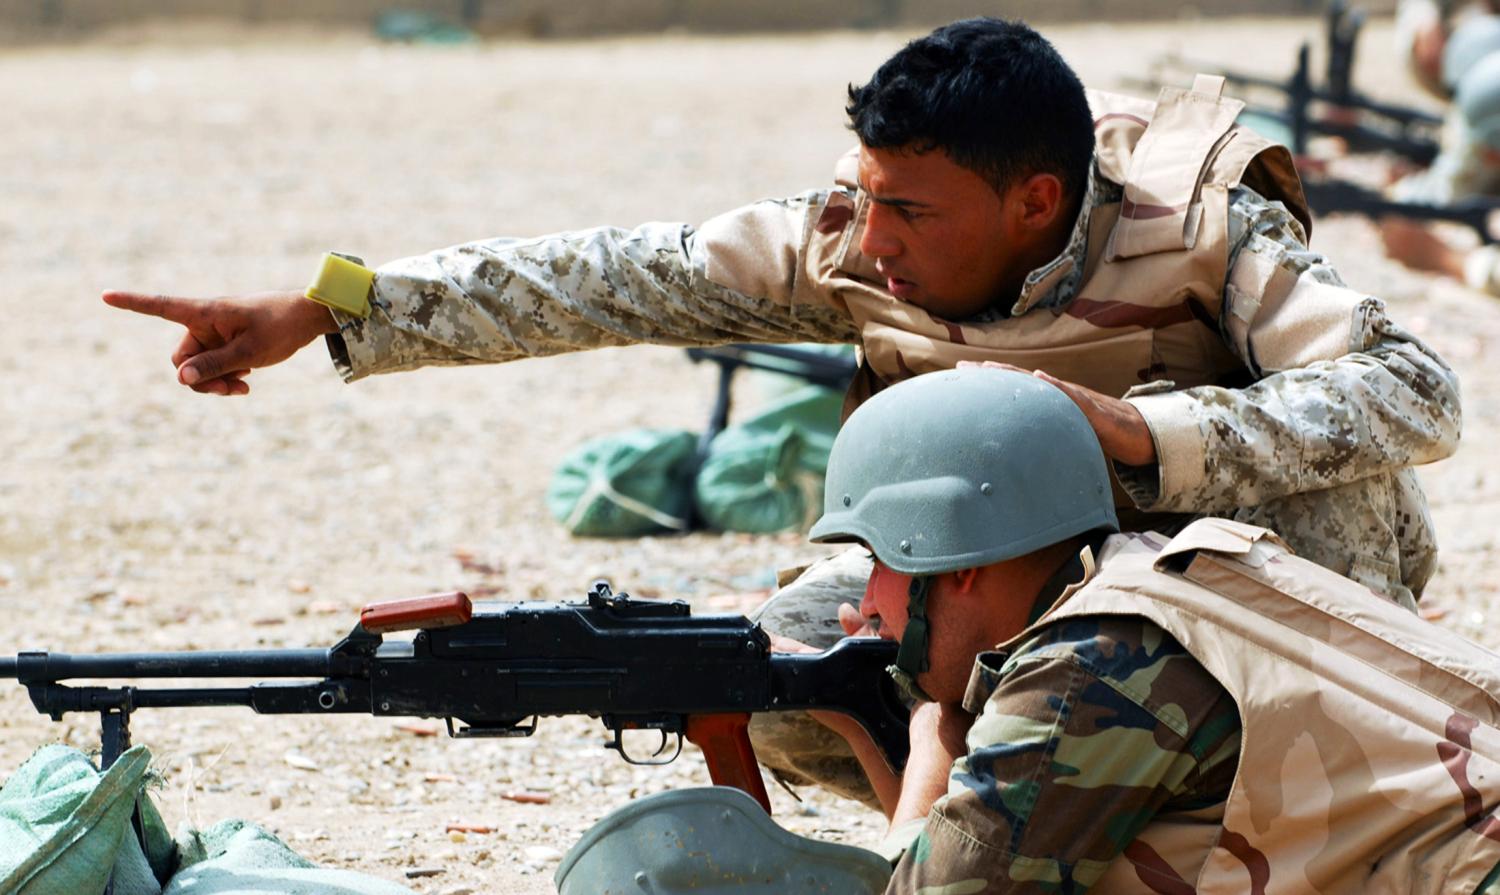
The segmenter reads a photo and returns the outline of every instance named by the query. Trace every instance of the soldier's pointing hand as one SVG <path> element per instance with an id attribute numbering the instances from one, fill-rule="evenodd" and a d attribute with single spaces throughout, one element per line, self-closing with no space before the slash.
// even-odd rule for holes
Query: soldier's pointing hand
<path id="1" fill-rule="evenodd" d="M 184 326 L 187 330 L 171 357 L 179 382 L 198 392 L 225 396 L 247 394 L 250 388 L 244 377 L 253 369 L 281 363 L 321 334 L 335 332 L 338 326 L 326 308 L 306 299 L 301 292 L 269 292 L 229 298 L 197 299 L 121 291 L 105 291 L 101 298 L 110 306 L 158 317 Z"/>

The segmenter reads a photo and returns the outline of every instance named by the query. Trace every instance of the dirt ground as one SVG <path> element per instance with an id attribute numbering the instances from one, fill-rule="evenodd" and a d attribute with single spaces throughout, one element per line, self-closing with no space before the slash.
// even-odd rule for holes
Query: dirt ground
<path id="1" fill-rule="evenodd" d="M 365 601 L 457 588 L 508 599 L 576 599 L 600 576 L 639 596 L 688 598 L 700 609 L 748 609 L 767 593 L 775 570 L 819 555 L 798 538 L 701 535 L 622 542 L 570 539 L 549 519 L 541 500 L 555 458 L 584 438 L 634 425 L 699 427 L 706 418 L 714 377 L 673 350 L 635 348 L 486 368 L 431 370 L 343 386 L 320 347 L 252 377 L 253 395 L 236 401 L 197 396 L 174 384 L 168 356 L 177 336 L 168 325 L 107 310 L 96 297 L 107 286 L 204 296 L 301 285 L 324 249 L 346 249 L 376 262 L 470 239 L 655 219 L 696 221 L 749 200 L 821 185 L 850 138 L 842 126 L 841 95 L 910 35 L 877 31 L 768 38 L 664 38 L 437 48 L 376 45 L 362 38 L 303 33 L 148 29 L 62 46 L 6 49 L 0 57 L 0 105 L 9 121 L 0 157 L 0 653 L 33 648 L 76 651 L 329 645 L 349 629 Z M 133 726 L 166 777 L 156 796 L 171 825 L 243 816 L 271 827 L 310 859 L 399 881 L 422 893 L 546 893 L 561 853 L 602 814 L 640 795 L 708 780 L 693 750 L 667 768 L 632 768 L 602 748 L 602 727 L 583 719 L 545 720 L 533 740 L 448 741 L 381 718 L 271 718 L 218 709 L 140 711 Z M 1500 303 L 1386 262 L 1367 221 L 1322 221 L 1313 239 L 1354 285 L 1389 299 L 1398 318 L 1441 349 L 1464 377 L 1466 426 L 1459 454 L 1422 471 L 1445 552 L 1425 602 L 1429 615 L 1495 648 L 1500 480 L 1491 451 L 1500 417 L 1488 348 L 1500 345 Z M 1089 25 L 1048 29 L 1088 83 L 1111 86 L 1167 48 L 1283 71 L 1313 21 L 1244 20 L 1170 26 Z M 14 768 L 38 745 L 57 739 L 92 749 L 98 731 L 86 715 L 58 725 L 34 713 L 20 688 L 0 684 L 0 769 Z M 870 845 L 884 828 L 870 811 L 812 792 L 801 805 L 776 792 L 777 817 L 795 832 Z M 1369 91 L 1410 100 L 1414 92 L 1387 58 L 1388 23 L 1374 24 L 1356 78 Z M 451 823 L 487 826 L 493 833 L 449 834 Z"/>

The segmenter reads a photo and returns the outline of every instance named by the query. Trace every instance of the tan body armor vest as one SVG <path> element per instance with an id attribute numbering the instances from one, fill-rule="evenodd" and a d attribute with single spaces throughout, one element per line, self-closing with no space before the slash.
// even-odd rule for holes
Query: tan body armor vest
<path id="1" fill-rule="evenodd" d="M 1193 523 L 1173 540 L 1151 533 L 1112 536 L 1105 544 L 1096 573 L 1062 598 L 1040 623 L 1067 616 L 1122 615 L 1145 617 L 1169 632 L 1224 686 L 1237 704 L 1243 725 L 1240 764 L 1221 817 L 1159 815 L 1108 869 L 1095 890 L 1113 893 L 1428 893 L 1472 893 L 1500 859 L 1500 657 L 1385 601 L 1358 584 L 1293 555 L 1268 530 L 1211 518 Z"/>
<path id="2" fill-rule="evenodd" d="M 1095 119 L 1098 171 L 1123 188 L 1123 201 L 1092 209 L 1086 264 L 1077 296 L 1062 309 L 1038 309 L 1006 319 L 982 323 L 945 321 L 889 294 L 872 260 L 859 252 L 869 201 L 862 191 L 854 201 L 836 194 L 832 201 L 853 203 L 853 225 L 813 235 L 805 268 L 815 284 L 845 306 L 862 331 L 864 365 L 850 392 L 849 410 L 885 385 L 926 372 L 951 368 L 959 361 L 998 361 L 1044 371 L 1117 398 L 1141 383 L 1171 379 L 1179 389 L 1245 377 L 1245 368 L 1220 337 L 1219 320 L 1228 262 L 1228 193 L 1242 183 L 1287 205 L 1307 229 L 1310 220 L 1289 152 L 1233 122 L 1244 103 L 1219 97 L 1222 79 L 1200 78 L 1192 91 L 1165 88 L 1157 103 L 1091 90 L 1087 93 Z M 847 156 L 837 173 L 840 183 L 855 187 L 857 160 Z M 1049 275 L 1059 280 L 1071 271 L 1071 261 Z M 1038 295 L 1056 279 L 1037 285 Z"/>

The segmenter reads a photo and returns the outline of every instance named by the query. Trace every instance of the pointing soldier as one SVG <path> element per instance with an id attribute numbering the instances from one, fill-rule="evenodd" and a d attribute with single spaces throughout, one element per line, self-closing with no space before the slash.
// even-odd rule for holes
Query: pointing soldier
<path id="1" fill-rule="evenodd" d="M 1451 454 L 1461 426 L 1457 380 L 1441 357 L 1390 319 L 1381 300 L 1346 288 L 1326 260 L 1305 247 L 1310 220 L 1288 152 L 1233 124 L 1241 103 L 1220 96 L 1222 81 L 1201 77 L 1191 90 L 1165 90 L 1155 103 L 1086 90 L 1050 44 L 1021 23 L 975 18 L 946 26 L 905 46 L 850 95 L 848 113 L 860 146 L 837 165 L 835 187 L 750 205 L 695 226 L 663 224 L 476 242 L 368 269 L 333 257 L 309 291 L 203 301 L 119 292 L 104 294 L 110 305 L 168 318 L 188 328 L 173 358 L 180 382 L 202 393 L 244 394 L 249 370 L 280 362 L 322 334 L 344 379 L 435 364 L 494 362 L 628 343 L 852 342 L 863 350 L 849 408 L 895 382 L 967 361 L 1033 370 L 1077 403 L 1113 464 L 1116 509 L 1125 528 L 1173 531 L 1193 515 L 1214 514 L 1275 529 L 1303 556 L 1412 609 L 1435 565 L 1435 540 L 1413 467 Z M 857 599 L 871 568 L 860 550 L 814 564 L 762 610 L 767 629 L 820 648 L 843 636 L 839 606 Z M 781 716 L 752 726 L 757 751 L 787 781 L 815 780 L 874 805 L 876 797 L 841 741 L 810 720 Z"/>

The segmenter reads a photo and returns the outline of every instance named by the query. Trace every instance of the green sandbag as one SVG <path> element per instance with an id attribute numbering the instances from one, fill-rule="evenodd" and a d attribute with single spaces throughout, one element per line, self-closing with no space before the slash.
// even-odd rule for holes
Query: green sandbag
<path id="1" fill-rule="evenodd" d="M 575 536 L 628 537 L 688 529 L 691 494 L 690 476 L 696 447 L 696 436 L 684 430 L 633 429 L 588 441 L 564 457 L 556 469 L 546 495 L 547 506 L 554 518 Z"/>
<path id="2" fill-rule="evenodd" d="M 441 16 L 423 10 L 403 9 L 386 9 L 376 17 L 374 31 L 381 40 L 414 43 L 449 44 L 469 43 L 477 40 L 477 35 L 469 29 L 446 20 Z"/>
<path id="3" fill-rule="evenodd" d="M 713 440 L 695 481 L 695 499 L 699 515 L 706 525 L 717 530 L 762 533 L 808 529 L 821 511 L 823 482 L 829 453 L 839 425 L 844 396 L 836 390 L 811 385 L 794 392 L 749 419 L 725 429 Z"/>
<path id="4" fill-rule="evenodd" d="M 145 791 L 151 754 L 143 745 L 130 748 L 102 775 L 79 750 L 58 744 L 39 749 L 0 787 L 0 892 L 4 895 L 97 895 L 112 880 L 114 895 L 163 895 L 162 881 L 176 869 L 164 891 L 173 895 L 414 895 L 410 889 L 378 878 L 341 870 L 318 868 L 261 828 L 240 820 L 224 821 L 204 832 L 182 828 L 175 843 Z M 131 816 L 139 799 L 141 836 L 137 837 Z"/>
<path id="5" fill-rule="evenodd" d="M 182 865 L 162 895 L 414 895 L 413 891 L 398 884 L 362 874 L 337 869 L 321 868 L 297 854 L 268 831 L 242 820 L 225 820 L 204 831 L 186 829 L 179 832 L 178 849 Z"/>
<path id="6" fill-rule="evenodd" d="M 22 895 L 74 895 L 102 892 L 113 869 L 116 875 L 115 895 L 158 895 L 161 889 L 152 867 L 164 871 L 170 860 L 169 841 L 164 838 L 160 817 L 143 793 L 151 754 L 142 745 L 129 749 L 102 775 L 80 751 L 64 745 L 49 745 L 37 751 L 0 787 L 0 892 Z M 132 831 L 132 816 L 138 797 L 151 854 L 144 854 Z"/>

